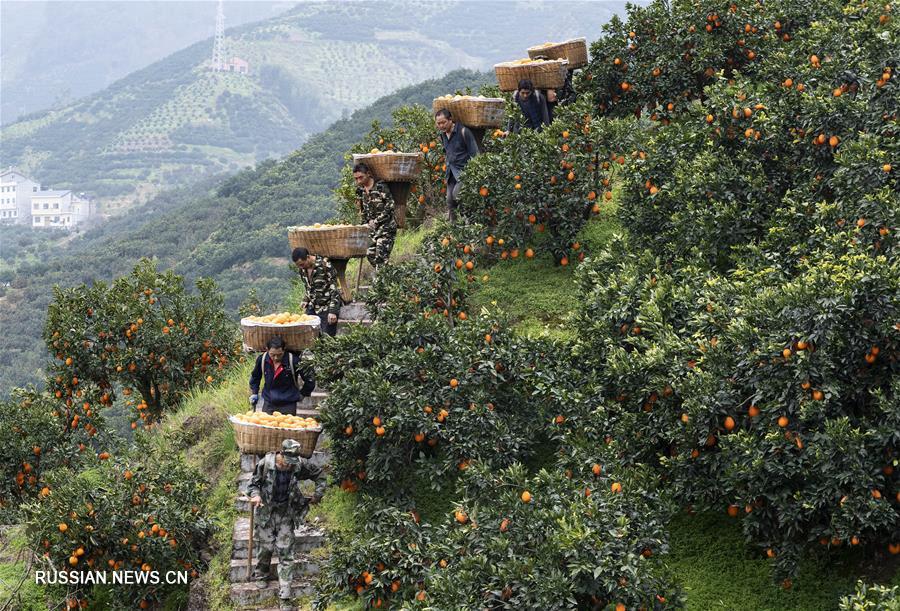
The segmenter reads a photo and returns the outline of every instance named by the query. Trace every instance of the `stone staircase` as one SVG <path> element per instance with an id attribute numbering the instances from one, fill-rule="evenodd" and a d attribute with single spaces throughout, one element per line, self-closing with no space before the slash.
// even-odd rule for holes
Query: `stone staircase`
<path id="1" fill-rule="evenodd" d="M 240 472 L 236 480 L 236 489 L 235 507 L 241 514 L 235 521 L 232 540 L 232 552 L 229 574 L 231 602 L 236 608 L 245 611 L 278 611 L 278 578 L 271 579 L 265 588 L 259 589 L 251 578 L 251 572 L 248 568 L 250 517 L 249 499 L 246 492 L 259 458 L 251 454 L 242 454 L 240 458 Z M 325 543 L 325 530 L 313 524 L 305 523 L 295 530 L 294 568 L 294 579 L 292 583 L 292 594 L 294 598 L 311 595 L 314 588 L 313 584 L 320 570 L 320 560 L 312 553 Z M 338 329 L 338 333 L 345 333 L 354 325 L 371 325 L 362 304 L 353 303 L 342 308 Z M 319 418 L 319 404 L 328 396 L 327 392 L 318 390 L 305 399 L 298 410 L 298 415 Z M 329 460 L 329 453 L 323 446 L 323 434 L 311 459 L 319 465 L 326 465 Z M 271 567 L 272 577 L 276 574 L 278 558 L 274 554 Z M 254 549 L 254 563 L 258 551 Z"/>

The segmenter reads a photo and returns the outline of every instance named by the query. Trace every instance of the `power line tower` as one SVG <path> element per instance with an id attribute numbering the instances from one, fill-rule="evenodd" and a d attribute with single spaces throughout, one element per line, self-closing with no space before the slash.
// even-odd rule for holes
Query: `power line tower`
<path id="1" fill-rule="evenodd" d="M 217 71 L 224 70 L 225 64 L 224 34 L 225 30 L 225 22 L 223 0 L 219 0 L 218 4 L 212 61 L 211 66 L 212 70 Z"/>

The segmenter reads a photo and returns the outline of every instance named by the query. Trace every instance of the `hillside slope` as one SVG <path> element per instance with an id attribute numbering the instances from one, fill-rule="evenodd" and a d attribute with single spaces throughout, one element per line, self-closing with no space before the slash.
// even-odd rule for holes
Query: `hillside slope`
<path id="1" fill-rule="evenodd" d="M 208 2 L 163 3 L 159 1 L 127 2 L 67 1 L 13 1 L 3 2 L 0 43 L 3 70 L 0 82 L 4 94 L 0 103 L 0 124 L 9 124 L 19 117 L 44 110 L 94 93 L 132 72 L 211 35 L 214 31 L 216 4 Z M 290 9 L 293 3 L 284 1 L 229 1 L 226 7 L 226 25 L 230 27 L 264 19 Z M 47 31 L 55 33 L 52 37 L 45 36 Z"/>
<path id="2" fill-rule="evenodd" d="M 315 136 L 293 154 L 281 161 L 268 161 L 223 182 L 210 179 L 193 187 L 165 192 L 135 210 L 133 215 L 116 219 L 52 250 L 43 242 L 14 238 L 17 228 L 0 228 L 0 241 L 21 244 L 21 251 L 0 250 L 0 256 L 7 257 L 0 269 L 0 282 L 11 282 L 11 288 L 0 290 L 0 326 L 8 337 L 0 354 L 0 388 L 7 389 L 38 380 L 44 352 L 39 339 L 52 285 L 68 285 L 107 279 L 128 272 L 141 256 L 155 258 L 163 268 L 172 267 L 192 278 L 203 276 L 215 278 L 225 293 L 227 306 L 234 312 L 252 284 L 264 302 L 274 305 L 282 301 L 290 289 L 291 274 L 283 257 L 287 246 L 285 226 L 323 221 L 335 211 L 331 190 L 337 185 L 344 152 L 376 121 L 389 125 L 391 110 L 402 104 L 428 104 L 439 94 L 469 86 L 476 88 L 492 79 L 489 74 L 458 71 L 436 80 L 424 82 L 380 99 Z"/>
<path id="3" fill-rule="evenodd" d="M 578 2 L 568 4 L 479 2 L 477 11 L 463 8 L 463 2 L 431 3 L 367 2 L 363 3 L 303 3 L 282 16 L 228 30 L 226 40 L 227 57 L 237 56 L 249 62 L 249 75 L 212 72 L 207 68 L 212 46 L 210 39 L 193 45 L 120 80 L 103 91 L 56 110 L 27 116 L 3 129 L 0 153 L 6 165 L 16 165 L 45 184 L 97 193 L 107 212 L 128 206 L 136 197 L 142 201 L 160 190 L 204 176 L 245 167 L 263 159 L 288 153 L 312 134 L 349 112 L 401 87 L 458 68 L 485 69 L 500 60 L 523 56 L 526 47 L 547 40 L 595 33 L 621 5 Z M 504 26 L 515 15 L 516 29 Z"/>

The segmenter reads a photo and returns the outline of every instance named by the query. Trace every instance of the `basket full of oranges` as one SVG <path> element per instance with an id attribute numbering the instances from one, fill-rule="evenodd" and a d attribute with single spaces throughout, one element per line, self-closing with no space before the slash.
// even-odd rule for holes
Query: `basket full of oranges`
<path id="1" fill-rule="evenodd" d="M 259 454 L 280 450 L 285 439 L 295 439 L 301 446 L 301 455 L 307 458 L 311 457 L 315 449 L 322 428 L 316 419 L 280 413 L 276 411 L 271 414 L 251 411 L 231 416 L 229 420 L 234 428 L 237 445 L 242 453 Z"/>
<path id="2" fill-rule="evenodd" d="M 319 335 L 320 318 L 312 315 L 283 312 L 263 316 L 253 316 L 242 318 L 240 322 L 245 350 L 261 352 L 266 350 L 266 343 L 271 337 L 280 336 L 285 342 L 286 349 L 299 352 L 311 345 Z"/>

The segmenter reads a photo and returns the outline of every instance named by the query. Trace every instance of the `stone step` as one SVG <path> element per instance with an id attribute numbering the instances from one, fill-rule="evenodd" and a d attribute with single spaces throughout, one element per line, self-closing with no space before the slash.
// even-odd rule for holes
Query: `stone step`
<path id="1" fill-rule="evenodd" d="M 299 406 L 300 409 L 314 409 L 328 396 L 328 392 L 323 390 L 314 390 L 309 397 L 304 397 Z"/>
<path id="2" fill-rule="evenodd" d="M 309 524 L 303 524 L 295 530 L 295 553 L 299 554 L 311 551 L 324 543 L 325 535 L 324 530 Z M 246 559 L 248 550 L 249 530 L 249 517 L 240 517 L 236 519 L 233 531 L 232 552 L 232 558 L 242 558 Z"/>
<path id="3" fill-rule="evenodd" d="M 312 577 L 318 575 L 321 568 L 319 562 L 312 559 L 309 555 L 303 554 L 295 554 L 294 567 L 294 577 Z M 246 558 L 238 559 L 236 558 L 231 560 L 230 567 L 230 581 L 233 583 L 252 581 L 252 578 L 248 578 L 247 562 Z M 271 575 L 274 580 L 277 580 L 277 570 L 279 559 L 273 556 L 271 563 Z M 255 557 L 253 562 L 255 565 Z"/>
<path id="4" fill-rule="evenodd" d="M 370 317 L 367 311 L 365 304 L 360 302 L 354 302 L 342 307 L 339 314 L 339 322 L 342 320 L 362 320 L 369 319 Z"/>
<path id="5" fill-rule="evenodd" d="M 240 608 L 259 609 L 264 602 L 268 607 L 273 603 L 277 605 L 279 589 L 277 580 L 269 582 L 265 588 L 259 590 L 253 582 L 244 582 L 231 584 L 230 593 L 232 603 Z M 311 595 L 314 591 L 313 580 L 300 578 L 293 581 L 291 594 L 294 598 Z"/>

